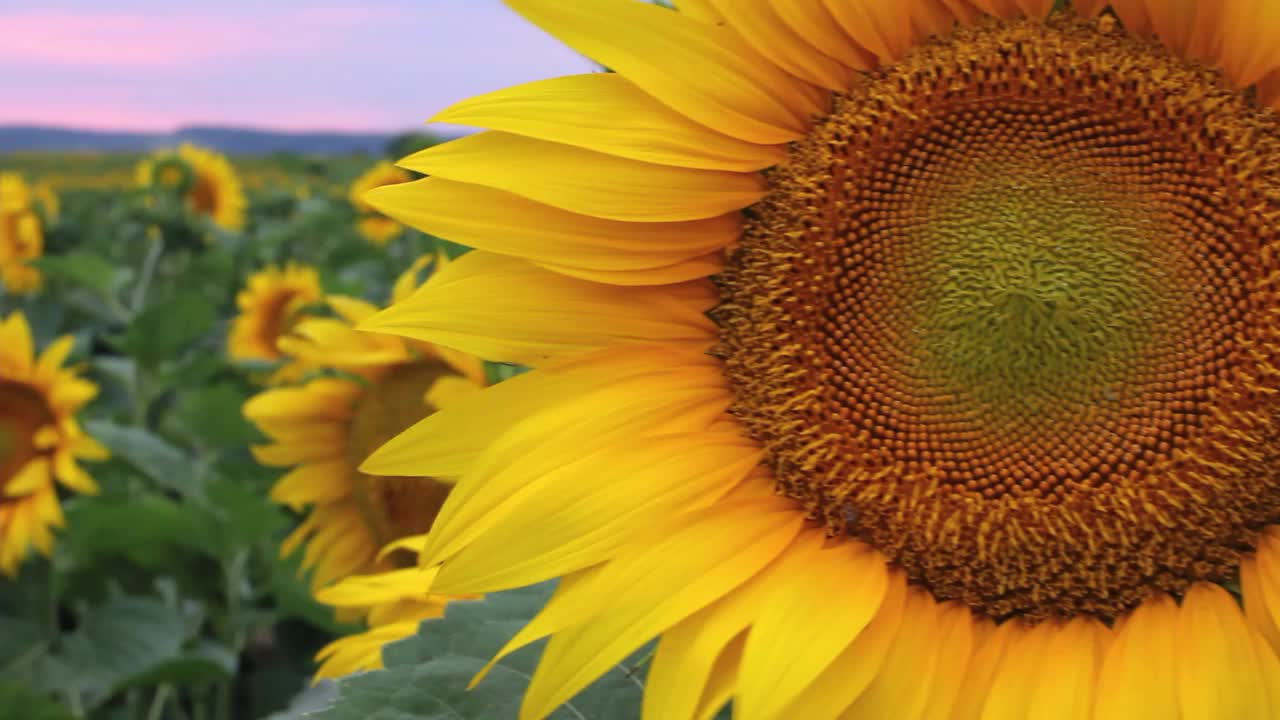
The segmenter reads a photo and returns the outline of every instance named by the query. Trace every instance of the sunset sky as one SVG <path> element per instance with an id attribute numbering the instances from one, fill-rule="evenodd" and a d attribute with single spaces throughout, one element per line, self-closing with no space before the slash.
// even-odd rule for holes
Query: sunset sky
<path id="1" fill-rule="evenodd" d="M 495 0 L 383 0 L 324 2 L 292 0 L 219 0 L 212 2 L 145 0 L 3 0 L 0 11 L 0 84 L 4 87 L 0 124 L 42 124 L 94 129 L 164 131 L 191 124 L 233 125 L 290 130 L 398 130 L 412 127 L 451 102 L 488 90 L 554 75 L 591 71 L 591 64 L 551 39 Z"/>

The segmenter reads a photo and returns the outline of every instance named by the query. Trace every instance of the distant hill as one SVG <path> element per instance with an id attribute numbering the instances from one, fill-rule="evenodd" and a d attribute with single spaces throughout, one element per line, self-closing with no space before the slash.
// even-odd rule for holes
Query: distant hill
<path id="1" fill-rule="evenodd" d="M 286 132 L 240 128 L 191 126 L 168 133 L 114 132 L 35 126 L 0 125 L 0 154 L 29 151 L 74 151 L 141 152 L 189 142 L 230 154 L 264 154 L 276 152 L 290 152 L 302 154 L 382 154 L 389 141 L 398 135 L 390 133 Z"/>

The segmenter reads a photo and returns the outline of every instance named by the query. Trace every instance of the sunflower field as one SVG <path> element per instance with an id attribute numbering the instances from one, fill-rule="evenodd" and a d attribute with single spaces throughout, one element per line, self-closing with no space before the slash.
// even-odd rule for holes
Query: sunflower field
<path id="1" fill-rule="evenodd" d="M 1280 56 L 1280 5 L 1271 0 L 505 0 L 508 7 L 608 71 L 545 79 L 461 101 L 431 119 L 479 131 L 374 157 L 241 158 L 186 144 L 142 156 L 11 155 L 0 168 L 0 719 L 196 720 L 1272 720 L 1280 717 Z"/>
<path id="2" fill-rule="evenodd" d="M 384 544 L 428 529 L 449 487 L 420 478 L 373 478 L 356 470 L 367 454 L 447 401 L 516 374 L 518 369 L 416 341 L 356 332 L 354 326 L 413 290 L 465 249 L 378 215 L 361 197 L 370 187 L 410 181 L 410 174 L 379 158 L 229 159 L 209 150 L 183 145 L 151 156 L 17 155 L 5 159 L 0 185 L 0 479 L 0 718 L 43 720 L 62 718 L 162 719 L 295 718 L 331 705 L 339 693 L 331 678 L 383 666 L 381 646 L 406 637 L 376 685 L 349 687 L 350 700 L 314 716 L 363 718 L 393 708 L 409 716 L 490 717 L 516 702 L 532 664 L 526 652 L 496 667 L 491 690 L 467 694 L 465 681 L 503 644 L 502 632 L 532 616 L 550 589 L 537 587 L 451 610 L 448 629 L 421 643 L 415 636 L 419 620 L 441 617 L 447 597 L 430 596 L 359 606 L 322 591 L 344 577 L 405 565 L 403 560 L 376 557 Z M 639 692 L 632 675 L 621 667 L 600 698 L 577 701 L 585 717 L 614 717 L 604 709 Z M 393 673 L 395 686 L 419 689 L 397 702 L 382 696 Z"/>

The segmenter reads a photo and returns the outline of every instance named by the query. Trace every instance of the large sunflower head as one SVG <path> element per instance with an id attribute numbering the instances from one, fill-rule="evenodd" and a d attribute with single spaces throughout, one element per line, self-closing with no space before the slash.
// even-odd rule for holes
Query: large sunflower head
<path id="1" fill-rule="evenodd" d="M 246 199 L 234 168 L 225 156 L 211 150 L 184 143 L 176 149 L 159 152 L 141 161 L 137 166 L 135 173 L 137 184 L 144 188 L 176 193 L 183 198 L 192 212 L 205 217 L 218 226 L 228 230 L 239 230 L 244 226 Z"/>
<path id="2" fill-rule="evenodd" d="M 297 386 L 272 389 L 255 396 L 245 405 L 244 414 L 270 438 L 271 444 L 255 448 L 255 455 L 264 465 L 292 468 L 272 490 L 272 499 L 307 515 L 281 547 L 286 556 L 305 544 L 302 565 L 317 590 L 354 575 L 415 566 L 413 551 L 378 554 L 384 546 L 428 531 L 452 485 L 447 480 L 374 476 L 359 472 L 359 466 L 376 448 L 437 410 L 479 390 L 484 379 L 482 364 L 474 358 L 392 336 L 357 332 L 353 325 L 377 312 L 377 307 L 353 298 L 330 297 L 335 318 L 307 318 L 281 346 L 312 372 L 325 374 Z M 426 593 L 383 600 L 363 595 L 353 604 L 344 590 L 325 602 L 362 613 L 371 629 L 368 633 L 340 640 L 321 653 L 320 677 L 343 674 L 362 668 L 380 667 L 381 644 L 412 632 L 418 619 L 439 616 L 448 597 Z M 397 284 L 398 292 L 411 291 L 423 262 L 415 265 Z"/>
<path id="3" fill-rule="evenodd" d="M 525 698 L 522 718 L 540 718 L 652 637 L 660 636 L 645 692 L 644 718 L 708 718 L 732 697 L 736 718 L 1273 718 L 1280 715 L 1280 252 L 1280 115 L 1280 6 L 1273 2 L 978 0 L 678 0 L 679 11 L 632 0 L 507 0 L 519 13 L 614 72 L 545 80 L 465 101 L 435 118 L 490 130 L 409 156 L 400 164 L 429 178 L 370 192 L 371 204 L 423 231 L 480 248 L 366 326 L 537 368 L 422 422 L 371 457 L 366 473 L 461 476 L 421 548 L 417 592 L 487 592 L 563 577 L 549 605 L 502 652 L 551 635 Z"/>
<path id="4" fill-rule="evenodd" d="M 51 208 L 48 200 L 52 195 L 36 194 L 19 174 L 13 173 L 0 173 L 0 282 L 9 293 L 26 294 L 40 289 L 42 279 L 41 272 L 28 262 L 43 255 L 43 222 L 49 220 L 56 211 L 56 197 Z"/>
<path id="5" fill-rule="evenodd" d="M 349 199 L 358 216 L 357 221 L 357 229 L 364 238 L 375 245 L 385 245 L 403 229 L 403 225 L 377 212 L 365 199 L 366 193 L 373 188 L 407 182 L 411 177 L 408 172 L 387 161 L 380 161 L 353 181 L 349 189 Z"/>
<path id="6" fill-rule="evenodd" d="M 251 275 L 236 298 L 238 313 L 231 323 L 227 340 L 227 354 L 234 360 L 280 361 L 286 359 L 279 346 L 280 341 L 295 329 L 308 307 L 319 303 L 324 296 L 317 269 L 292 262 L 283 267 L 269 266 Z M 282 379 L 294 378 L 298 372 L 289 372 Z"/>
<path id="7" fill-rule="evenodd" d="M 75 416 L 97 393 L 96 385 L 80 377 L 74 370 L 61 367 L 74 344 L 71 336 L 60 338 L 37 356 L 28 323 L 23 315 L 15 312 L 0 322 L 0 574 L 13 576 L 31 547 L 48 556 L 52 547 L 52 529 L 63 524 L 57 489 L 57 483 L 74 492 L 95 493 L 98 487 L 78 463 L 82 460 L 100 460 L 108 457 L 105 449 L 82 431 Z"/>

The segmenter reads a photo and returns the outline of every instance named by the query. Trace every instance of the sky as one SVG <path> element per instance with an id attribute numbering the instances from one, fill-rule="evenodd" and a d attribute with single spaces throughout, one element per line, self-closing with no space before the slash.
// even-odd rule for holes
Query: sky
<path id="1" fill-rule="evenodd" d="M 0 124 L 39 124 L 91 129 L 167 132 L 184 125 L 226 125 L 284 130 L 397 131 L 418 126 L 429 116 L 457 100 L 511 85 L 552 76 L 592 71 L 594 66 L 494 0 L 340 0 L 333 2 L 283 0 L 0 0 Z"/>

